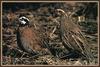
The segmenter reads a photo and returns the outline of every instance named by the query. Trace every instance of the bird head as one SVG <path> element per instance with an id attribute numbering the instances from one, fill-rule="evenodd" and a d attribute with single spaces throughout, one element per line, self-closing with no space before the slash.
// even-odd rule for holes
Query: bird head
<path id="1" fill-rule="evenodd" d="M 19 26 L 28 26 L 29 24 L 29 19 L 25 16 L 20 16 L 18 20 L 19 20 Z"/>
<path id="2" fill-rule="evenodd" d="M 64 10 L 60 9 L 56 9 L 57 14 L 60 16 L 65 16 L 63 15 L 68 16 L 66 12 Z"/>

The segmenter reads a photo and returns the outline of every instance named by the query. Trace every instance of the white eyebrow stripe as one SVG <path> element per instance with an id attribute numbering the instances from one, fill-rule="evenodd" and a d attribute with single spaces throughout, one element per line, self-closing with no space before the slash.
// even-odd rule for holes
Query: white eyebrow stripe
<path id="1" fill-rule="evenodd" d="M 23 16 L 18 19 L 21 19 L 23 18 L 29 21 L 29 19 L 24 16 Z"/>

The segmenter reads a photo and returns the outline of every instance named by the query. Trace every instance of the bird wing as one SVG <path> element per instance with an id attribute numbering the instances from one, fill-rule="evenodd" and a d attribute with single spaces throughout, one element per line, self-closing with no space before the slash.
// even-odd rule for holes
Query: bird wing
<path id="1" fill-rule="evenodd" d="M 63 25 L 65 26 L 63 27 L 65 32 L 64 31 L 65 36 L 64 37 L 68 38 L 67 41 L 68 39 L 67 43 L 68 41 L 70 45 L 75 49 L 81 51 L 83 55 L 84 55 L 88 58 L 93 58 L 91 52 L 90 51 L 90 47 L 86 39 L 82 33 L 80 29 L 76 24 L 69 20 L 67 20 Z M 67 34 L 68 33 L 70 34 Z"/>

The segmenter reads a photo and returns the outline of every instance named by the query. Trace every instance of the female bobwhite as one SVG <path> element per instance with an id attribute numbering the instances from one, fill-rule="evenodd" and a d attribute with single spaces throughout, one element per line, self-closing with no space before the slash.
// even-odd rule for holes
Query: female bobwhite
<path id="1" fill-rule="evenodd" d="M 60 22 L 59 20 L 60 28 L 60 33 L 63 44 L 68 50 L 69 47 L 70 50 L 68 51 L 77 51 L 78 54 L 81 55 L 87 59 L 87 60 L 92 61 L 94 58 L 93 54 L 92 54 L 90 46 L 87 41 L 84 35 L 83 35 L 81 30 L 80 27 L 73 22 L 72 19 L 71 15 L 68 15 L 65 11 L 61 9 L 58 9 L 56 10 L 58 14 L 60 17 Z"/>

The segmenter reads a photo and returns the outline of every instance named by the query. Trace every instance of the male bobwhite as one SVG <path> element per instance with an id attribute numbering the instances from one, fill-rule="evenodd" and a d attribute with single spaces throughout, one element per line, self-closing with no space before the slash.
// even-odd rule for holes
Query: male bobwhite
<path id="1" fill-rule="evenodd" d="M 42 48 L 41 45 L 41 41 L 38 35 L 36 29 L 35 31 L 34 27 L 31 26 L 29 22 L 30 22 L 29 19 L 24 16 L 20 16 L 19 19 L 19 26 L 17 30 L 17 43 L 20 49 L 23 50 L 23 51 L 33 55 L 36 55 L 40 53 L 38 52 L 42 52 L 41 51 L 46 49 L 44 48 Z"/>

